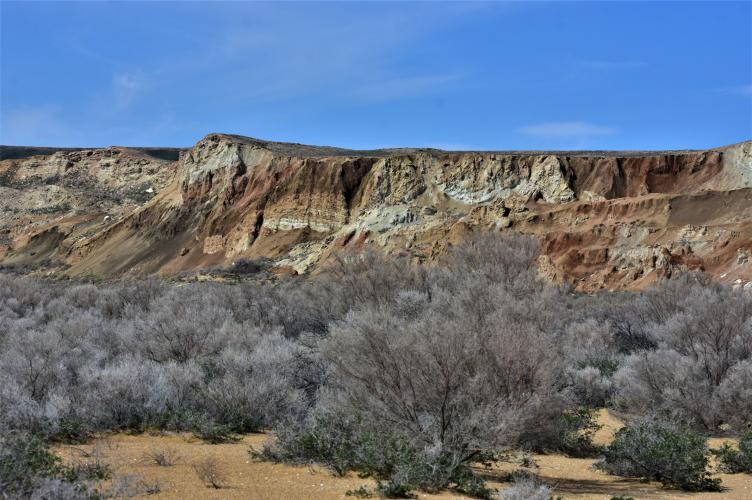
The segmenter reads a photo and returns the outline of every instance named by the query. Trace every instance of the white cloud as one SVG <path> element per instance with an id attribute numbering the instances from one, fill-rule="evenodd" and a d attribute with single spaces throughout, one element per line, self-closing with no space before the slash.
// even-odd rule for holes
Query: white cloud
<path id="1" fill-rule="evenodd" d="M 549 122 L 524 126 L 519 128 L 518 131 L 526 135 L 536 137 L 549 139 L 558 138 L 583 138 L 608 135 L 615 133 L 616 129 L 612 127 L 598 125 L 580 121 L 569 121 L 565 122 Z"/>

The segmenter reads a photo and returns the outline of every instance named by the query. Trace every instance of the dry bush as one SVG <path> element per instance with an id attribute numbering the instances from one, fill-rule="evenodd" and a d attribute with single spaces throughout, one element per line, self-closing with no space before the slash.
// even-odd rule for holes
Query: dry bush
<path id="1" fill-rule="evenodd" d="M 131 498 L 141 496 L 155 495 L 162 491 L 161 483 L 157 480 L 151 481 L 146 480 L 143 476 L 136 474 L 123 474 L 115 477 L 107 491 L 107 496 L 111 498 Z"/>
<path id="2" fill-rule="evenodd" d="M 723 424 L 730 424 L 740 431 L 744 430 L 750 408 L 748 383 L 752 378 L 752 295 L 719 285 L 682 280 L 681 293 L 677 288 L 677 283 L 669 282 L 653 292 L 655 316 L 661 320 L 650 327 L 657 347 L 652 350 L 636 351 L 627 357 L 614 377 L 615 387 L 615 402 L 620 409 L 634 413 L 659 412 L 672 415 L 704 431 L 715 431 Z"/>
<path id="3" fill-rule="evenodd" d="M 226 487 L 228 479 L 225 472 L 215 456 L 209 455 L 194 463 L 192 467 L 200 480 L 208 487 L 219 489 Z"/>
<path id="4" fill-rule="evenodd" d="M 163 467 L 169 467 L 178 463 L 181 457 L 176 449 L 169 447 L 163 448 L 156 448 L 144 453 L 143 459 L 145 463 Z"/>
<path id="5" fill-rule="evenodd" d="M 470 458 L 479 449 L 523 443 L 536 447 L 555 445 L 557 429 L 555 423 L 566 407 L 566 397 L 559 384 L 564 370 L 554 337 L 556 320 L 542 321 L 538 310 L 555 314 L 560 295 L 547 290 L 537 282 L 532 266 L 536 248 L 523 238 L 490 239 L 473 241 L 474 246 L 462 247 L 446 258 L 455 266 L 437 270 L 426 278 L 428 289 L 396 294 L 391 301 L 365 305 L 349 313 L 345 319 L 332 325 L 329 337 L 322 342 L 321 352 L 330 369 L 330 387 L 336 394 L 335 403 L 366 418 L 373 425 L 402 433 L 423 446 L 459 451 Z M 489 267 L 482 270 L 477 267 L 482 261 Z M 534 433 L 530 432 L 533 421 L 538 422 Z M 370 273 L 375 276 L 380 269 L 372 267 Z"/>
<path id="6" fill-rule="evenodd" d="M 513 484 L 510 488 L 500 491 L 497 497 L 500 500 L 549 500 L 553 498 L 552 493 L 552 488 L 543 482 L 537 474 L 524 469 L 519 469 L 510 473 L 508 478 Z"/>

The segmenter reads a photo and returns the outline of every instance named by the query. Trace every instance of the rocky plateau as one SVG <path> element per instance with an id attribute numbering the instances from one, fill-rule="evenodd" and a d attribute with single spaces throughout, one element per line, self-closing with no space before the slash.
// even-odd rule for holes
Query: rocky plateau
<path id="1" fill-rule="evenodd" d="M 234 135 L 210 134 L 188 150 L 145 148 L 68 149 L 0 147 L 0 265 L 25 266 L 39 273 L 109 277 L 177 274 L 230 264 L 240 259 L 267 258 L 276 272 L 288 274 L 315 272 L 336 253 L 372 249 L 428 263 L 471 234 L 484 231 L 517 232 L 534 235 L 540 242 L 540 272 L 550 280 L 570 283 L 580 290 L 638 289 L 681 270 L 701 270 L 726 283 L 752 289 L 752 141 L 712 150 L 639 152 L 571 151 L 452 152 L 429 149 L 350 150 L 263 141 Z"/>

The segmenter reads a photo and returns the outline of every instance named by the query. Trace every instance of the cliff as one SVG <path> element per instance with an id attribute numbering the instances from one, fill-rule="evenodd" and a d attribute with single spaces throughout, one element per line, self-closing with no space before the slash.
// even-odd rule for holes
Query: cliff
<path id="1" fill-rule="evenodd" d="M 175 160 L 129 148 L 70 151 L 0 161 L 0 202 L 5 204 L 0 224 L 0 259 L 7 264 L 28 264 L 44 260 L 50 267 L 61 266 L 71 275 L 94 273 L 105 276 L 158 273 L 169 274 L 227 264 L 241 258 L 269 257 L 276 267 L 301 273 L 313 271 L 335 251 L 371 248 L 428 262 L 470 233 L 480 231 L 516 231 L 535 235 L 541 243 L 540 271 L 550 279 L 571 282 L 581 290 L 638 288 L 681 269 L 703 270 L 721 280 L 742 285 L 752 280 L 752 141 L 707 151 L 627 152 L 449 152 L 425 149 L 358 151 L 260 141 L 239 136 L 210 134 Z"/>

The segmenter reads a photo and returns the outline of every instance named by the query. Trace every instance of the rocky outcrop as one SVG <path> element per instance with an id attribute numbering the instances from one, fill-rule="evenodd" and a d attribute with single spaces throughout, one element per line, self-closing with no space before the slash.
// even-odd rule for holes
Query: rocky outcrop
<path id="1" fill-rule="evenodd" d="M 45 241 L 58 249 L 54 257 L 73 274 L 173 273 L 229 263 L 240 258 L 270 257 L 276 265 L 301 273 L 313 271 L 335 251 L 368 247 L 428 262 L 468 233 L 479 231 L 517 231 L 535 235 L 541 241 L 541 272 L 552 279 L 571 282 L 581 289 L 640 287 L 679 269 L 702 269 L 725 281 L 752 281 L 751 261 L 737 256 L 752 255 L 752 149 L 749 142 L 718 150 L 665 152 L 449 152 L 421 149 L 355 151 L 259 141 L 238 136 L 210 134 L 174 162 L 151 158 L 143 167 L 141 176 L 134 174 L 137 153 L 120 150 L 121 166 L 105 177 L 88 161 L 88 176 L 100 184 L 125 189 L 139 179 L 153 186 L 154 197 L 123 209 L 86 234 L 66 232 L 65 218 L 49 220 L 35 231 L 16 230 L 7 244 L 5 261 L 29 259 L 31 242 L 54 229 L 65 235 L 63 243 L 47 235 Z M 64 152 L 30 160 L 59 176 L 74 154 L 80 159 L 89 152 Z M 29 186 L 44 208 L 59 202 L 58 182 Z M 17 182 L 31 167 L 16 164 L 2 169 Z M 104 150 L 91 153 L 101 165 Z"/>
<path id="2" fill-rule="evenodd" d="M 3 146 L 0 150 L 0 180 L 0 260 L 2 264 L 35 264 L 48 261 L 52 265 L 65 265 L 74 244 L 92 237 L 130 215 L 168 185 L 176 174 L 179 155 L 176 150 L 151 149 L 135 150 L 124 148 L 52 150 L 48 148 L 19 148 Z"/>

